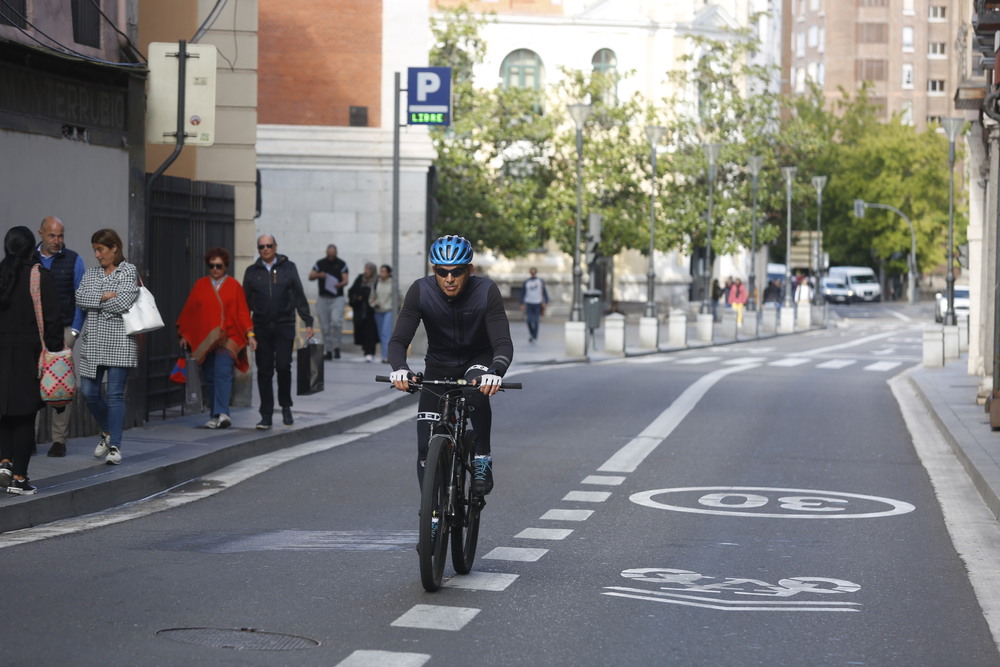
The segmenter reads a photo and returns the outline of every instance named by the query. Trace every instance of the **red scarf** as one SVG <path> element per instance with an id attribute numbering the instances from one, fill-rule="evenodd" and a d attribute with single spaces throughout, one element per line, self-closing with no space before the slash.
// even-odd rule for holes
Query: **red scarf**
<path id="1" fill-rule="evenodd" d="M 196 282 L 177 320 L 178 334 L 190 344 L 192 356 L 198 363 L 202 363 L 209 353 L 221 346 L 225 348 L 234 359 L 234 365 L 243 373 L 250 369 L 246 350 L 247 340 L 246 333 L 252 330 L 252 323 L 242 287 L 235 279 L 227 276 L 218 289 L 214 288 L 210 277 L 205 276 Z"/>

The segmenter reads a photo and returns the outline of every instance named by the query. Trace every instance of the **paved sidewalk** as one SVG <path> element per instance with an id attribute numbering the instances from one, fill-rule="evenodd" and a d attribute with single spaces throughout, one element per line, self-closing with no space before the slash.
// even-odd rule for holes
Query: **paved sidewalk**
<path id="1" fill-rule="evenodd" d="M 337 434 L 416 401 L 416 397 L 394 391 L 387 385 L 374 382 L 375 374 L 388 374 L 388 367 L 380 363 L 366 363 L 359 349 L 348 345 L 341 359 L 325 363 L 325 391 L 311 396 L 294 396 L 294 426 L 283 427 L 279 412 L 270 431 L 255 430 L 259 415 L 254 407 L 232 408 L 233 427 L 222 430 L 204 429 L 209 414 L 152 417 L 146 426 L 125 431 L 122 447 L 123 463 L 114 467 L 92 457 L 97 437 L 75 438 L 67 444 L 68 455 L 63 458 L 47 458 L 48 443 L 39 444 L 39 453 L 32 458 L 28 474 L 39 490 L 36 495 L 20 497 L 0 492 L 0 533 L 103 510 L 152 496 L 244 459 Z M 994 513 L 1000 516 L 1000 435 L 991 432 L 983 408 L 974 403 L 976 379 L 964 374 L 964 359 L 940 369 L 917 369 L 910 378 L 939 420 Z M 523 365 L 580 361 L 565 356 L 564 321 L 545 318 L 542 323 L 539 341 L 529 344 L 525 322 L 513 319 L 511 324 L 515 347 L 514 370 Z M 638 322 L 631 316 L 626 327 L 625 356 L 655 353 L 638 347 Z M 590 347 L 590 361 L 623 356 L 606 351 L 601 328 Z M 695 340 L 695 324 L 689 324 L 689 347 L 710 345 Z M 717 338 L 711 345 L 729 344 L 736 341 Z M 413 366 L 421 368 L 423 353 L 419 353 Z M 671 348 L 661 347 L 660 352 L 669 353 Z M 660 341 L 667 338 L 664 326 Z"/>

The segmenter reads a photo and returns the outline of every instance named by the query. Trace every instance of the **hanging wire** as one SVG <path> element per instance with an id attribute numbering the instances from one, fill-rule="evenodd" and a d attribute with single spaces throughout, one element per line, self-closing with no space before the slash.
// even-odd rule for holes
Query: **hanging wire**
<path id="1" fill-rule="evenodd" d="M 148 62 L 148 59 L 132 41 L 128 35 L 120 30 L 116 24 L 103 12 L 98 1 L 96 0 L 89 0 L 91 4 L 95 7 L 102 17 L 103 17 L 116 33 L 125 38 L 126 42 L 133 51 L 141 57 L 143 61 Z"/>
<path id="2" fill-rule="evenodd" d="M 197 30 L 195 34 L 189 41 L 191 43 L 197 43 L 200 38 L 212 27 L 221 14 L 221 10 L 229 0 L 216 0 L 216 3 L 207 16 L 205 20 Z"/>
<path id="3" fill-rule="evenodd" d="M 40 40 L 19 26 L 13 26 L 20 32 L 30 39 L 46 49 L 63 55 L 72 56 L 85 61 L 110 65 L 126 69 L 145 68 L 145 63 L 125 63 L 105 60 L 86 55 L 75 50 L 58 41 L 33 24 L 16 9 L 5 0 L 0 0 L 0 2 L 27 25 L 53 43 L 63 48 L 57 48 Z"/>

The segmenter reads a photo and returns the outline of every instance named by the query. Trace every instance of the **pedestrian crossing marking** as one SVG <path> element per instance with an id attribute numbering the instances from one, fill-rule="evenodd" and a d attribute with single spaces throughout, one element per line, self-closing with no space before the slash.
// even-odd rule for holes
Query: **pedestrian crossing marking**
<path id="1" fill-rule="evenodd" d="M 768 363 L 769 366 L 784 367 L 793 367 L 808 363 L 813 360 L 809 358 L 799 357 L 788 357 L 774 361 Z"/>
<path id="2" fill-rule="evenodd" d="M 394 627 L 403 627 L 438 630 L 458 631 L 465 627 L 481 610 L 476 608 L 454 607 L 450 606 L 417 604 L 390 624 Z"/>
<path id="3" fill-rule="evenodd" d="M 864 371 L 872 371 L 879 372 L 891 370 L 899 366 L 901 362 L 884 361 L 880 361 L 864 367 Z"/>
<path id="4" fill-rule="evenodd" d="M 690 357 L 681 359 L 677 361 L 677 364 L 692 365 L 698 365 L 718 361 L 722 357 L 712 356 L 700 356 L 696 357 Z"/>
<path id="5" fill-rule="evenodd" d="M 723 361 L 723 365 L 739 365 L 755 363 L 763 363 L 768 360 L 764 357 L 739 357 L 741 358 L 731 359 L 724 362 Z"/>
<path id="6" fill-rule="evenodd" d="M 548 552 L 548 549 L 507 547 L 498 547 L 483 556 L 484 559 L 503 560 L 523 562 L 533 562 L 538 560 Z"/>
<path id="7" fill-rule="evenodd" d="M 833 369 L 835 370 L 845 368 L 856 363 L 856 360 L 850 359 L 836 359 L 828 361 L 819 364 L 815 367 L 823 369 Z"/>
<path id="8" fill-rule="evenodd" d="M 484 572 L 472 571 L 466 575 L 453 577 L 442 585 L 447 588 L 498 592 L 505 590 L 518 578 L 518 574 Z"/>

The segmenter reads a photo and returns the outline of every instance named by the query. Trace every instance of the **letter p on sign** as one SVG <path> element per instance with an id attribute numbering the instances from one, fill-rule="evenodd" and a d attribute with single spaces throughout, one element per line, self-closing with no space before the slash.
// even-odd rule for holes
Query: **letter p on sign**
<path id="1" fill-rule="evenodd" d="M 407 109 L 407 124 L 449 125 L 451 105 L 451 68 L 443 67 L 408 68 L 407 87 L 408 98 Z"/>

